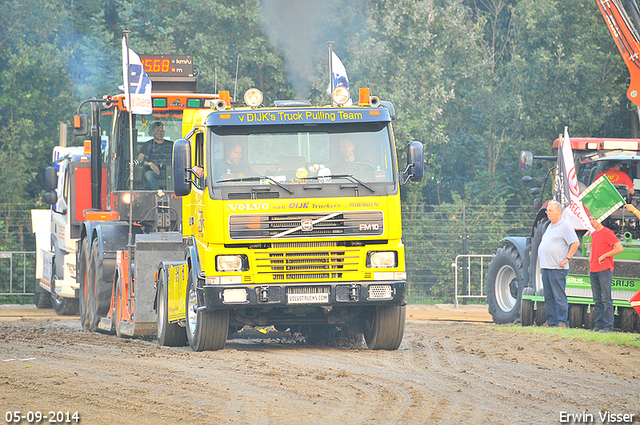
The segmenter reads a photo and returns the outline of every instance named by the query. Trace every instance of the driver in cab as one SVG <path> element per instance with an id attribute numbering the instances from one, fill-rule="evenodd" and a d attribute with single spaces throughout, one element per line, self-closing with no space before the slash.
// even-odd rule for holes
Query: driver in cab
<path id="1" fill-rule="evenodd" d="M 343 160 L 345 163 L 356 162 L 355 151 L 355 146 L 350 138 L 345 138 L 341 140 L 339 145 L 340 151 L 343 156 Z"/>
<path id="2" fill-rule="evenodd" d="M 237 143 L 233 143 L 225 147 L 225 152 L 226 158 L 222 161 L 215 163 L 216 171 L 216 176 L 219 176 L 223 179 L 228 179 L 240 177 L 245 177 L 255 174 L 248 163 L 242 160 L 243 152 L 243 146 Z"/>
<path id="3" fill-rule="evenodd" d="M 634 185 L 629 176 L 625 172 L 621 170 L 622 166 L 622 162 L 616 160 L 609 163 L 610 168 L 606 171 L 599 173 L 594 180 L 595 181 L 604 174 L 610 180 L 612 184 L 624 185 L 628 186 L 629 194 L 634 195 Z"/>

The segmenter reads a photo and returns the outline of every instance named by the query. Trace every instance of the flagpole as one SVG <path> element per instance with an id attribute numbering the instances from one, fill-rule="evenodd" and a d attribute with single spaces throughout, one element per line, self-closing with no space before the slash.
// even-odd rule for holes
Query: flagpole
<path id="1" fill-rule="evenodd" d="M 330 88 L 330 92 L 331 106 L 335 106 L 334 105 L 332 94 L 335 87 L 334 86 L 333 70 L 332 61 L 333 52 L 332 47 L 333 41 L 328 41 L 329 55 L 329 62 Z"/>
<path id="2" fill-rule="evenodd" d="M 131 96 L 132 98 L 130 80 L 131 73 L 130 69 L 129 46 L 129 30 L 124 31 L 125 36 L 126 66 L 126 81 L 123 83 L 126 85 L 127 101 L 127 108 L 129 116 L 129 142 L 130 166 L 129 185 L 131 202 L 129 204 L 129 244 L 128 242 L 129 250 L 129 258 L 131 258 L 132 254 L 131 250 L 133 246 L 132 233 L 133 201 L 133 193 L 134 167 L 133 158 L 134 154 L 133 143 L 133 128 L 132 119 Z"/>

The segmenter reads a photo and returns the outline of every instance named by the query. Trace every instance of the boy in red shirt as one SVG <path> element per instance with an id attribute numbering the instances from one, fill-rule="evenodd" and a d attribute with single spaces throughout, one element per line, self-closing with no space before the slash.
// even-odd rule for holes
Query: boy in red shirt
<path id="1" fill-rule="evenodd" d="M 593 215 L 589 214 L 590 223 L 596 229 L 592 234 L 590 265 L 590 279 L 593 299 L 595 304 L 594 308 L 595 322 L 594 331 L 607 332 L 612 332 L 614 324 L 614 317 L 612 297 L 612 273 L 614 269 L 613 257 L 617 254 L 623 251 L 623 247 L 613 232 L 609 229 L 605 227 L 594 218 Z"/>

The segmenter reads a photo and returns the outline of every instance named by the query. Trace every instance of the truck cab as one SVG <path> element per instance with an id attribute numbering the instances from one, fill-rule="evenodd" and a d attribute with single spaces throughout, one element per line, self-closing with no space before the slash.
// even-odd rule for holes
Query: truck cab
<path id="1" fill-rule="evenodd" d="M 185 332 L 193 350 L 216 349 L 223 347 L 228 331 L 245 326 L 274 326 L 301 332 L 309 336 L 350 328 L 363 333 L 369 347 L 375 349 L 397 349 L 402 339 L 407 288 L 403 245 L 401 239 L 400 186 L 410 179 L 419 180 L 422 176 L 422 144 L 413 141 L 408 148 L 408 167 L 398 165 L 391 123 L 394 113 L 392 105 L 381 106 L 376 97 L 372 103 L 367 88 L 357 106 L 315 106 L 297 101 L 282 102 L 270 107 L 248 103 L 245 107 L 194 111 L 191 136 L 174 144 L 175 192 L 183 201 L 183 233 L 188 246 L 183 264 L 166 264 L 160 272 L 158 325 L 160 343 L 169 345 L 181 339 L 172 335 Z M 193 172 L 197 166 L 203 174 Z"/>

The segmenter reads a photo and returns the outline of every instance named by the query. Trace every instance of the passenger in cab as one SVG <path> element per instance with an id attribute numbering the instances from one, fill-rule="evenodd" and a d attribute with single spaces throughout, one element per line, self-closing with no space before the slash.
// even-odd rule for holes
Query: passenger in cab
<path id="1" fill-rule="evenodd" d="M 625 172 L 621 170 L 622 166 L 622 161 L 610 161 L 609 164 L 610 167 L 609 170 L 602 172 L 597 175 L 595 179 L 596 180 L 603 175 L 606 175 L 609 180 L 614 184 L 623 185 L 627 186 L 631 195 L 634 195 L 633 183 L 629 177 Z"/>

